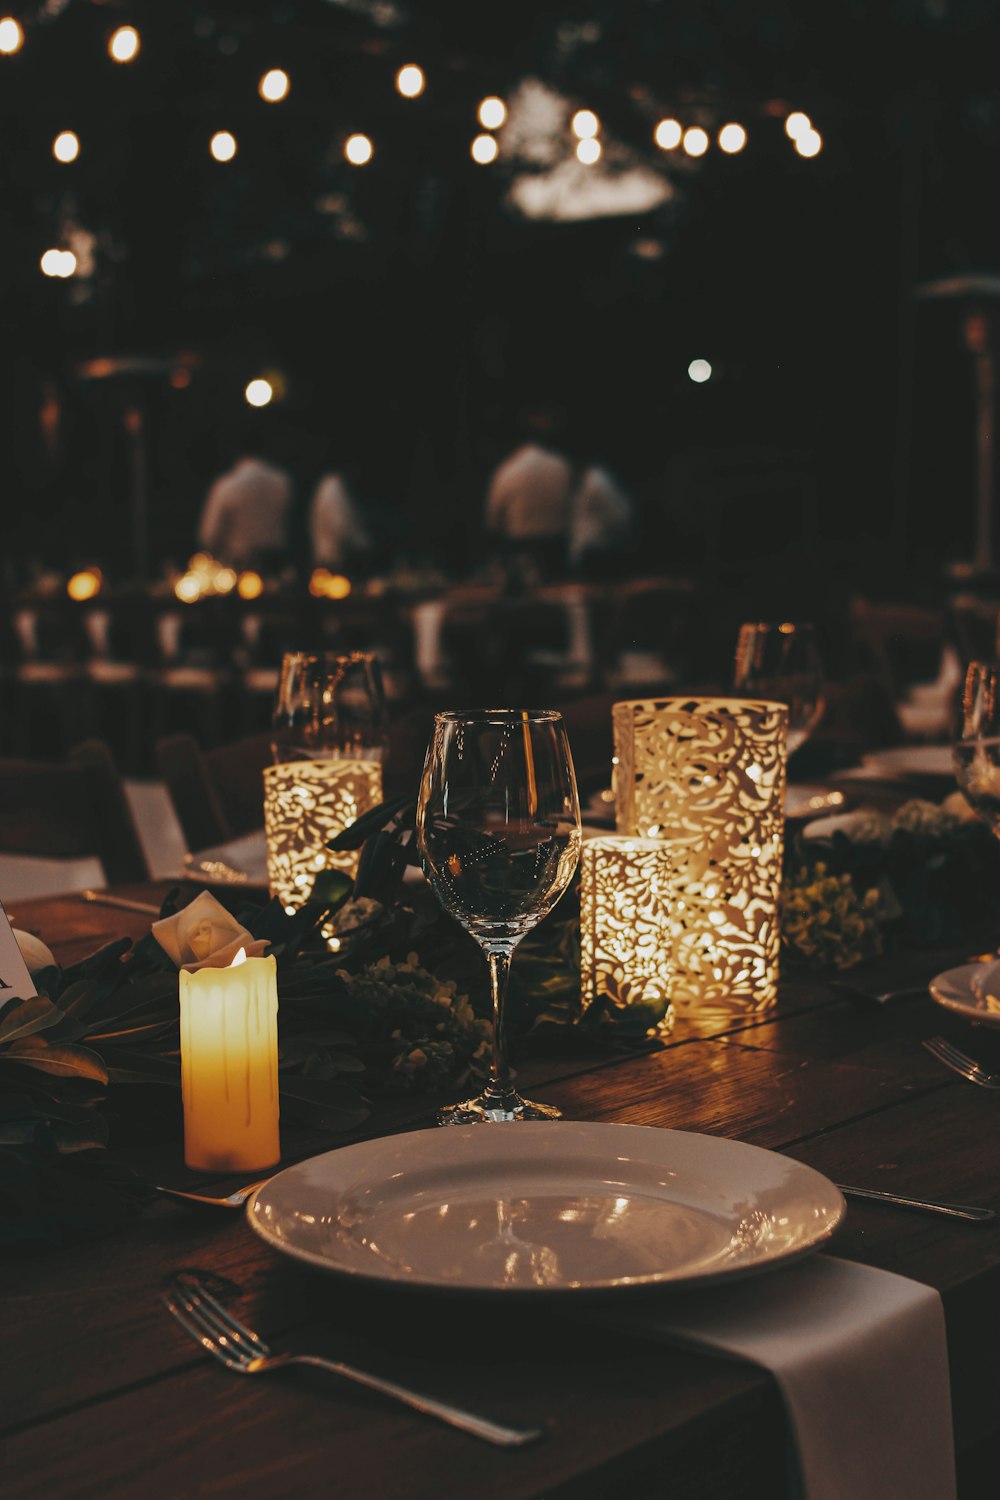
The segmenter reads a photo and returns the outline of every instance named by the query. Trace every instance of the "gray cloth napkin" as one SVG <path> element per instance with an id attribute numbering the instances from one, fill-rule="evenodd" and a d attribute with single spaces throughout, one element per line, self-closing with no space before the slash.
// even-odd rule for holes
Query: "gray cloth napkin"
<path id="1" fill-rule="evenodd" d="M 764 1277 L 642 1302 L 630 1311 L 599 1316 L 599 1321 L 639 1336 L 750 1361 L 771 1371 L 780 1387 L 789 1423 L 791 1492 L 802 1500 L 955 1500 L 956 1488 L 945 1322 L 940 1296 L 934 1289 L 904 1277 L 826 1255 L 816 1256 Z"/>

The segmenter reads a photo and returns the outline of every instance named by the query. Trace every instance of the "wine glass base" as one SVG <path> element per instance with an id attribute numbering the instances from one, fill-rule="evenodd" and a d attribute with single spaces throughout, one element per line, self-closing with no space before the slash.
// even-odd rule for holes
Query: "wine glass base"
<path id="1" fill-rule="evenodd" d="M 502 1093 L 487 1092 L 477 1097 L 439 1110 L 437 1118 L 439 1125 L 479 1123 L 512 1123 L 535 1120 L 557 1120 L 562 1118 L 561 1111 L 556 1107 L 523 1099 L 513 1089 Z"/>

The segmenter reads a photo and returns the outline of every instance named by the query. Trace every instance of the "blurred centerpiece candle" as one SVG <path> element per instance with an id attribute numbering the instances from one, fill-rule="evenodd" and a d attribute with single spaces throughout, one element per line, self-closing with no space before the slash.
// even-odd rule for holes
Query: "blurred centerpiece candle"
<path id="1" fill-rule="evenodd" d="M 672 851 L 662 840 L 609 835 L 587 839 L 581 850 L 581 962 L 582 1004 L 585 1012 L 595 1005 L 635 1021 L 637 1028 L 663 1038 L 671 1029 L 673 1014 L 671 1006 L 673 893 L 671 883 Z"/>
<path id="2" fill-rule="evenodd" d="M 242 948 L 229 967 L 204 966 L 192 972 L 181 969 L 179 976 L 181 1067 L 186 1165 L 206 1171 L 253 1171 L 274 1166 L 280 1159 L 279 1128 L 276 961 L 272 956 L 248 958 Z"/>
<path id="3" fill-rule="evenodd" d="M 776 1000 L 780 943 L 779 904 L 783 848 L 787 707 L 767 700 L 677 696 L 663 699 L 624 702 L 614 705 L 616 819 L 619 834 L 662 841 L 669 847 L 672 865 L 671 998 L 679 1015 L 704 1020 L 767 1008 Z"/>
<path id="4" fill-rule="evenodd" d="M 264 768 L 264 817 L 270 890 L 290 913 L 309 900 L 318 876 L 325 870 L 340 869 L 353 878 L 358 868 L 358 851 L 336 853 L 326 848 L 328 841 L 354 824 L 360 816 L 382 800 L 381 764 L 377 761 L 356 759 L 319 759 L 292 761 Z"/>

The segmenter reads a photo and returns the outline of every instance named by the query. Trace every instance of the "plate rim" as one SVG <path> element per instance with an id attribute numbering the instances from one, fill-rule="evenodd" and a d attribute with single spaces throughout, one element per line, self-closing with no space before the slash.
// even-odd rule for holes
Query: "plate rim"
<path id="1" fill-rule="evenodd" d="M 806 1244 L 740 1266 L 724 1266 L 700 1274 L 669 1277 L 655 1272 L 625 1280 L 569 1285 L 474 1285 L 381 1273 L 334 1262 L 320 1254 L 281 1239 L 270 1230 L 257 1212 L 258 1200 L 263 1200 L 273 1182 L 322 1157 L 339 1157 L 345 1152 L 411 1136 L 420 1136 L 446 1140 L 456 1133 L 506 1128 L 502 1124 L 449 1126 L 445 1136 L 434 1126 L 352 1142 L 289 1165 L 273 1175 L 246 1204 L 245 1213 L 250 1228 L 272 1251 L 349 1282 L 388 1290 L 413 1291 L 431 1295 L 481 1297 L 588 1297 L 649 1291 L 685 1291 L 767 1274 L 815 1253 L 841 1228 L 849 1208 L 841 1190 L 824 1173 L 795 1157 L 728 1137 L 666 1127 L 634 1125 L 619 1121 L 558 1121 L 518 1122 L 512 1129 L 536 1131 L 565 1131 L 580 1126 L 692 1138 L 718 1146 L 774 1156 L 828 1185 L 836 1205 L 831 1220 Z"/>
<path id="2" fill-rule="evenodd" d="M 955 966 L 938 974 L 929 982 L 928 989 L 934 1001 L 947 1010 L 975 1023 L 995 1028 L 1000 1027 L 1000 1014 L 983 1009 L 973 1003 L 965 1004 L 939 991 L 941 981 L 949 980 L 954 983 L 957 975 L 964 975 L 986 965 L 973 962 Z"/>

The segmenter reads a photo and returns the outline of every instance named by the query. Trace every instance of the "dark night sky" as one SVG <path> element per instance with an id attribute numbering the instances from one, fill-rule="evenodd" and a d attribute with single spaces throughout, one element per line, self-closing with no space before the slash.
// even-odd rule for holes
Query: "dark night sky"
<path id="1" fill-rule="evenodd" d="M 23 52 L 0 61 L 3 353 L 0 371 L 13 465 L 6 492 L 22 547 L 81 558 L 97 532 L 118 562 L 127 491 L 117 389 L 81 386 L 72 373 L 81 360 L 109 354 L 198 355 L 190 386 L 147 385 L 157 552 L 184 556 L 206 480 L 245 443 L 272 445 L 305 488 L 325 461 L 352 465 L 360 490 L 394 507 L 412 546 L 473 559 L 484 478 L 525 398 L 558 400 L 576 445 L 608 458 L 643 503 L 650 542 L 665 553 L 680 545 L 668 519 L 671 465 L 690 448 L 756 443 L 809 451 L 822 484 L 826 537 L 841 550 L 888 534 L 895 485 L 933 517 L 910 532 L 914 551 L 960 552 L 973 446 L 968 372 L 954 307 L 916 307 L 908 291 L 915 279 L 1000 266 L 990 203 L 1000 131 L 1000 88 L 991 72 L 1000 26 L 998 5 L 959 0 L 807 6 L 763 0 L 741 5 L 623 0 L 565 5 L 382 5 L 377 25 L 368 3 L 152 4 L 50 3 L 12 9 L 28 31 Z M 477 101 L 486 93 L 508 94 L 527 75 L 598 111 L 606 132 L 675 184 L 674 201 L 654 211 L 574 224 L 532 224 L 504 204 L 511 164 L 480 169 L 467 157 Z M 741 119 L 751 135 L 746 152 L 729 159 L 714 147 L 695 170 L 676 165 L 650 143 L 660 113 L 705 123 Z M 66 283 L 41 276 L 38 256 L 73 222 L 96 236 L 94 276 Z M 801 161 L 783 136 L 781 103 L 808 110 L 825 139 L 819 158 Z M 256 415 L 241 400 L 245 381 L 266 368 L 286 376 L 286 401 Z M 46 459 L 36 420 L 45 381 L 59 393 L 63 416 L 60 449 Z M 136 63 L 118 67 L 104 53 L 108 32 L 129 21 L 144 42 Z M 420 101 L 402 101 L 391 88 L 396 67 L 412 59 L 426 67 L 429 89 Z M 293 91 L 280 107 L 261 104 L 255 82 L 269 65 L 288 69 Z M 348 130 L 366 129 L 377 146 L 370 167 L 348 168 L 340 151 Z M 222 168 L 208 157 L 207 138 L 222 127 L 238 136 L 238 159 Z M 70 168 L 52 161 L 51 139 L 65 127 L 80 134 L 82 155 Z M 716 378 L 696 387 L 685 373 L 695 355 L 711 359 Z"/>

